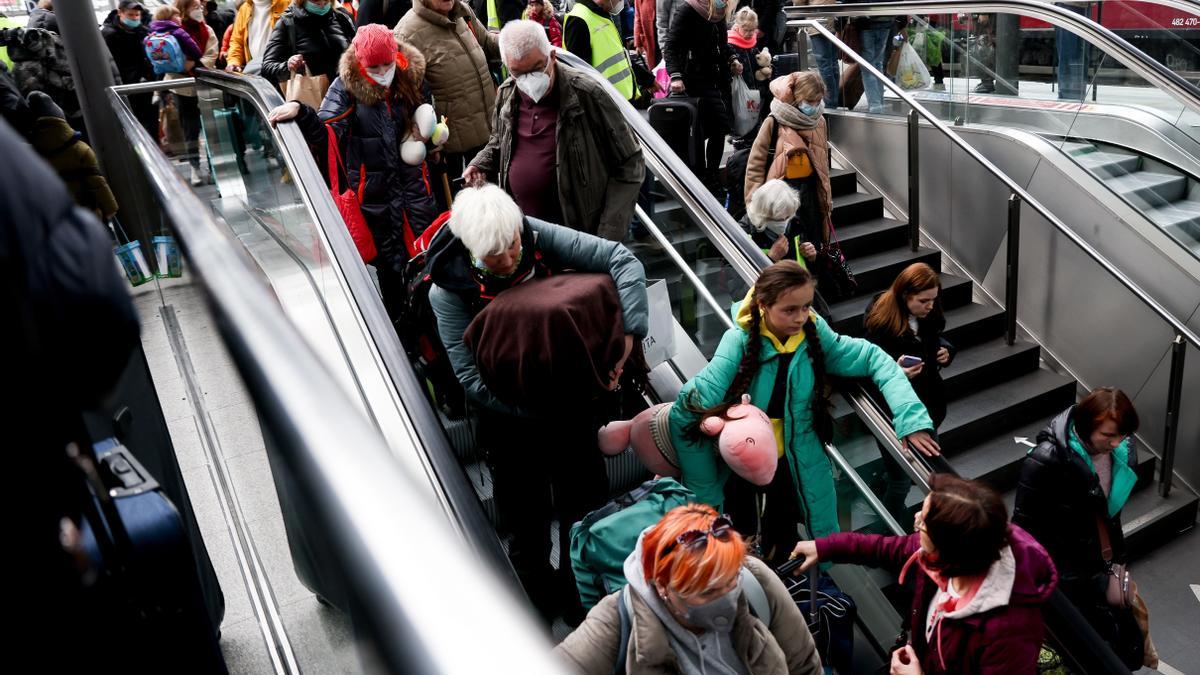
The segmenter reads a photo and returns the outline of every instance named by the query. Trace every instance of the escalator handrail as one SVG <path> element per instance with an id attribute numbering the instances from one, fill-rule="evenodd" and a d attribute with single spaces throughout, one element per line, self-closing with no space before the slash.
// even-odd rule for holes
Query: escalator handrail
<path id="1" fill-rule="evenodd" d="M 790 19 L 787 25 L 815 29 L 858 64 L 862 71 L 874 75 L 888 89 L 922 117 L 945 137 L 1005 185 L 1008 190 L 1050 223 L 1112 277 L 1169 325 L 1172 329 L 1195 347 L 1200 350 L 1200 338 L 1123 272 L 1117 268 L 1094 248 L 1024 189 L 957 134 L 950 127 L 848 46 L 824 26 L 814 20 L 800 20 Z M 900 2 L 891 6 L 919 4 L 923 7 L 937 3 L 924 2 L 920 3 Z M 962 7 L 961 0 L 949 0 L 948 4 Z M 1027 3 L 1033 0 L 1005 0 L 1011 3 Z M 853 7 L 873 7 L 877 5 L 853 5 Z"/>
<path id="2" fill-rule="evenodd" d="M 896 2 L 883 2 L 841 5 L 821 5 L 785 6 L 784 10 L 791 26 L 796 18 L 808 18 L 865 15 L 953 14 L 959 12 L 1016 14 L 1041 20 L 1069 31 L 1085 38 L 1154 86 L 1171 94 L 1181 103 L 1195 112 L 1200 113 L 1200 88 L 1165 66 L 1111 31 L 1087 17 L 1040 0 L 916 0 Z"/>
<path id="3" fill-rule="evenodd" d="M 346 228 L 326 186 L 325 177 L 313 159 L 305 137 L 296 125 L 284 123 L 272 128 L 283 161 L 324 234 L 332 253 L 330 263 L 342 278 L 361 315 L 363 325 L 402 403 L 403 408 L 420 441 L 415 449 L 421 462 L 426 466 L 426 477 L 448 515 L 448 521 L 489 565 L 507 576 L 514 585 L 518 582 L 500 540 L 459 461 L 398 339 L 368 272 Z M 269 110 L 285 102 L 278 89 L 262 77 L 228 73 L 217 70 L 197 70 L 196 82 L 245 94 L 257 107 L 264 122 Z"/>
<path id="4" fill-rule="evenodd" d="M 158 201 L 210 303 L 217 326 L 259 413 L 276 442 L 272 446 L 310 502 L 306 504 L 329 545 L 326 552 L 338 562 L 348 591 L 356 630 L 372 639 L 373 655 L 393 672 L 488 672 L 507 662 L 507 669 L 551 673 L 561 671 L 527 614 L 499 588 L 498 579 L 475 561 L 468 548 L 446 530 L 445 519 L 413 477 L 402 469 L 381 437 L 283 312 L 253 268 L 249 255 L 188 187 L 117 90 L 108 89 L 109 101 Z M 355 449 L 350 462 L 346 448 Z"/>

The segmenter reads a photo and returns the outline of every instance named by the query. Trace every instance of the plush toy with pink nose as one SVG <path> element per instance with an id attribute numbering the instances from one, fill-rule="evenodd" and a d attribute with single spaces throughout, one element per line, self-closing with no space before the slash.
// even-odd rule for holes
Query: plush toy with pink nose
<path id="1" fill-rule="evenodd" d="M 741 403 L 730 406 L 724 415 L 707 417 L 700 423 L 700 429 L 704 434 L 717 437 L 717 449 L 721 457 L 735 473 L 756 485 L 767 485 L 773 480 L 778 460 L 778 447 L 770 420 L 763 411 L 750 403 L 750 396 L 744 395 Z M 640 413 L 631 420 L 612 422 L 598 431 L 598 445 L 605 455 L 616 456 L 632 445 L 637 458 L 651 471 L 659 476 L 680 477 L 680 466 L 669 435 L 668 418 L 672 404 L 658 404 Z"/>

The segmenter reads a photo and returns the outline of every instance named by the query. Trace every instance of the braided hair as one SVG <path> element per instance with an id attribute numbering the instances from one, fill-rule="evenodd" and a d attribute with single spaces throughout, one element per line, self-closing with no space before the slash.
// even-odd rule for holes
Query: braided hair
<path id="1" fill-rule="evenodd" d="M 699 422 L 711 416 L 723 417 L 731 406 L 740 403 L 742 395 L 748 392 L 751 383 L 761 367 L 760 359 L 762 347 L 761 333 L 762 317 L 759 305 L 774 305 L 782 295 L 798 287 L 815 284 L 815 280 L 805 267 L 793 260 L 784 260 L 771 265 L 760 274 L 748 300 L 750 318 L 746 345 L 736 373 L 721 403 L 708 409 L 699 405 L 697 391 L 693 391 L 686 406 L 689 411 L 699 414 L 697 420 L 688 426 L 689 435 L 700 437 Z M 814 372 L 814 389 L 812 399 L 813 427 L 822 443 L 832 440 L 833 426 L 823 352 L 812 317 L 804 323 L 805 339 L 809 342 L 808 353 Z"/>

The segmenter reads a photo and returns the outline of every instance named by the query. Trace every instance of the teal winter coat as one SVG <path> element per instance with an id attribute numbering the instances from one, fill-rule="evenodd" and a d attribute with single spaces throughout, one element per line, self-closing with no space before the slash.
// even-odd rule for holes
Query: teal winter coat
<path id="1" fill-rule="evenodd" d="M 697 495 L 698 500 L 721 510 L 724 502 L 724 486 L 732 470 L 718 457 L 713 439 L 692 440 L 685 430 L 700 417 L 686 406 L 695 391 L 698 405 L 704 409 L 721 403 L 734 378 L 750 335 L 740 324 L 726 332 L 710 363 L 683 387 L 669 416 L 671 436 L 681 468 L 681 482 Z M 789 367 L 783 452 L 797 490 L 798 500 L 813 539 L 838 531 L 836 496 L 831 464 L 813 428 L 811 403 L 814 387 L 814 371 L 807 353 L 808 340 L 802 341 Z M 870 377 L 882 393 L 893 414 L 896 434 L 902 437 L 918 431 L 933 429 L 932 421 L 896 361 L 877 346 L 865 340 L 837 334 L 814 312 L 809 319 L 815 323 L 828 374 L 845 377 Z M 769 338 L 761 335 L 760 367 L 748 390 L 753 404 L 766 411 L 777 372 L 779 352 Z M 737 322 L 741 302 L 733 304 L 733 316 Z"/>

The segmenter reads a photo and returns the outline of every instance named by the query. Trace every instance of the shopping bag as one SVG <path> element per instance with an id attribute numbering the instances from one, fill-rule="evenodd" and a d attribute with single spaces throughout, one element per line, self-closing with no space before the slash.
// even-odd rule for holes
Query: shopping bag
<path id="1" fill-rule="evenodd" d="M 734 131 L 736 136 L 744 136 L 752 131 L 758 121 L 761 102 L 761 93 L 758 89 L 751 90 L 741 76 L 735 76 L 732 80 L 732 100 L 734 111 Z"/>
<path id="2" fill-rule="evenodd" d="M 660 61 L 654 70 L 656 82 L 660 85 L 658 90 L 654 94 L 654 98 L 663 98 L 668 95 L 670 86 L 670 77 L 665 65 L 665 61 Z"/>
<path id="3" fill-rule="evenodd" d="M 643 340 L 643 351 L 647 366 L 652 369 L 662 363 L 674 357 L 677 353 L 674 336 L 675 319 L 671 309 L 667 283 L 662 279 L 648 281 L 646 288 L 648 303 L 651 310 L 648 333 Z"/>
<path id="4" fill-rule="evenodd" d="M 907 90 L 924 89 L 929 87 L 931 82 L 929 71 L 911 44 L 906 42 L 901 49 L 896 75 L 896 84 Z"/>
<path id="5" fill-rule="evenodd" d="M 378 252 L 371 232 L 362 213 L 360 196 L 350 189 L 341 192 L 339 181 L 339 165 L 344 169 L 336 135 L 331 125 L 326 125 L 328 142 L 327 165 L 331 194 L 347 228 L 364 263 L 372 263 Z M 359 186 L 361 191 L 365 180 L 364 171 L 360 167 L 360 177 Z"/>
<path id="6" fill-rule="evenodd" d="M 329 78 L 325 75 L 313 76 L 306 65 L 303 73 L 297 72 L 293 73 L 287 82 L 285 100 L 290 101 L 298 101 L 314 109 L 320 109 L 325 94 L 330 84 Z"/>
<path id="7" fill-rule="evenodd" d="M 160 278 L 177 278 L 182 276 L 182 258 L 178 244 L 171 235 L 154 236 L 152 240 L 156 261 L 156 276 Z"/>
<path id="8" fill-rule="evenodd" d="M 143 252 L 138 241 L 130 241 L 118 222 L 112 221 L 118 241 L 118 245 L 114 247 L 114 254 L 121 269 L 132 285 L 136 287 L 154 278 L 154 274 L 150 270 Z"/>
<path id="9" fill-rule="evenodd" d="M 162 140 L 162 146 L 172 153 L 178 153 L 182 152 L 185 140 L 178 109 L 174 96 L 169 96 L 162 107 L 160 113 L 160 132 L 159 136 Z"/>

